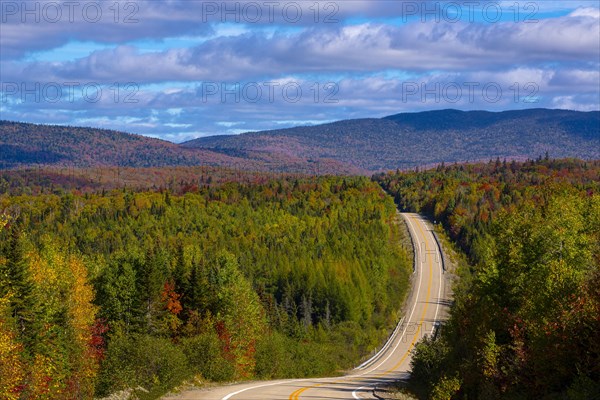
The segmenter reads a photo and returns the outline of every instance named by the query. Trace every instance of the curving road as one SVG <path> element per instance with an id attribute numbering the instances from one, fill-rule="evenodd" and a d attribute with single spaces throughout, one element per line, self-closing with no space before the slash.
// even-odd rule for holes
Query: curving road
<path id="1" fill-rule="evenodd" d="M 390 381 L 407 378 L 410 368 L 411 352 L 420 338 L 433 332 L 436 325 L 445 315 L 445 280 L 441 255 L 428 223 L 417 214 L 404 213 L 402 217 L 406 220 L 415 248 L 415 262 L 412 289 L 406 304 L 405 315 L 399 323 L 390 338 L 378 353 L 345 376 L 336 378 L 317 378 L 256 382 L 226 386 L 207 390 L 193 390 L 182 393 L 175 399 L 184 400 L 291 400 L 310 399 L 314 400 L 335 399 L 374 399 L 373 388 Z"/>

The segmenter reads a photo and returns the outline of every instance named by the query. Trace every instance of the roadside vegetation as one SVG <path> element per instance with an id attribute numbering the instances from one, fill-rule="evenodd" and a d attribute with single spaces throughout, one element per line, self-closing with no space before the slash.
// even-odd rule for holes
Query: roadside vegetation
<path id="1" fill-rule="evenodd" d="M 1 399 L 93 398 L 125 390 L 141 399 L 157 398 L 187 380 L 220 381 L 326 375 L 351 367 L 380 344 L 396 320 L 407 289 L 412 260 L 401 244 L 403 240 L 392 199 L 366 178 L 302 178 L 284 177 L 255 183 L 181 184 L 173 191 L 158 189 L 64 190 L 55 182 L 28 190 L 13 185 L 11 191 L 0 196 L 0 390 Z"/>
<path id="2" fill-rule="evenodd" d="M 432 170 L 381 175 L 376 178 L 395 198 L 401 209 L 425 213 L 441 222 L 451 237 L 469 256 L 471 267 L 461 268 L 450 317 L 437 337 L 423 340 L 416 347 L 412 364 L 411 386 L 421 398 L 440 399 L 600 399 L 600 162 L 586 162 L 575 160 L 551 160 L 547 158 L 521 163 L 496 161 L 485 164 L 442 166 Z"/>

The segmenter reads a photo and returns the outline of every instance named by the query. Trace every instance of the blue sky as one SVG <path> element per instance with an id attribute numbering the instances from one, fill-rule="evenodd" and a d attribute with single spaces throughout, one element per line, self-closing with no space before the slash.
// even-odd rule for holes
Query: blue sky
<path id="1" fill-rule="evenodd" d="M 405 1 L 357 0 L 329 1 L 204 1 L 182 0 L 150 1 L 20 1 L 0 0 L 0 119 L 40 123 L 91 126 L 122 130 L 179 142 L 201 136 L 278 128 L 351 118 L 380 117 L 392 114 L 443 108 L 499 110 L 545 107 L 588 111 L 600 109 L 600 1 Z"/>

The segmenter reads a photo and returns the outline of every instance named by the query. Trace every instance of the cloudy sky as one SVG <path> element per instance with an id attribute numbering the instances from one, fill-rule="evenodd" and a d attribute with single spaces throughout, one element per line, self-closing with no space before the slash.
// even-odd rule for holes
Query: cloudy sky
<path id="1" fill-rule="evenodd" d="M 0 0 L 0 119 L 40 123 L 101 127 L 133 132 L 179 142 L 196 137 L 304 125 L 349 118 L 380 117 L 396 113 L 445 108 L 499 110 L 545 107 L 588 111 L 600 109 L 600 1 L 459 1 L 340 0 L 336 1 L 197 1 L 191 0 L 107 1 L 20 1 Z"/>

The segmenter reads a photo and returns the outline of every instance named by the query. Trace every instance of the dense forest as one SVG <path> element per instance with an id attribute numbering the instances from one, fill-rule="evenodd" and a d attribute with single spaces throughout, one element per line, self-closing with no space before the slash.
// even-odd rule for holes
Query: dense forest
<path id="1" fill-rule="evenodd" d="M 449 235 L 468 255 L 469 262 L 458 269 L 460 278 L 455 289 L 455 301 L 448 321 L 436 337 L 425 339 L 417 345 L 412 364 L 412 385 L 422 397 L 436 399 L 600 399 L 600 162 L 586 162 L 574 160 L 551 160 L 547 158 L 522 163 L 497 161 L 485 164 L 441 166 L 433 170 L 381 175 L 376 178 L 395 198 L 401 209 L 426 213 L 442 223 Z"/>
<path id="2" fill-rule="evenodd" d="M 305 174 L 285 174 L 261 172 L 250 170 L 217 167 L 196 166 L 192 167 L 163 167 L 157 168 L 109 167 L 87 168 L 29 168 L 5 170 L 0 170 L 0 195 L 25 195 L 54 194 L 61 195 L 67 192 L 74 191 L 78 193 L 92 193 L 116 189 L 163 191 L 167 190 L 173 194 L 180 194 L 197 191 L 211 187 L 218 187 L 228 183 L 253 184 L 265 184 L 273 180 L 286 179 L 304 179 L 310 176 Z"/>
<path id="3" fill-rule="evenodd" d="M 40 183 L 32 190 L 20 191 L 7 180 L 0 204 L 0 399 L 79 399 L 105 396 L 120 391 L 134 392 L 138 398 L 156 398 L 183 382 L 223 381 L 258 378 L 318 376 L 348 368 L 377 347 L 393 325 L 407 289 L 411 263 L 392 199 L 366 178 L 325 177 L 321 178 L 284 177 L 259 183 L 224 182 L 202 185 L 178 185 L 178 191 L 125 188 L 81 191 L 57 187 L 58 182 L 51 182 L 52 190 Z"/>

